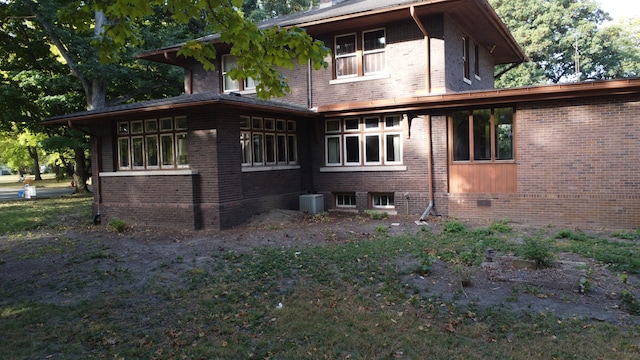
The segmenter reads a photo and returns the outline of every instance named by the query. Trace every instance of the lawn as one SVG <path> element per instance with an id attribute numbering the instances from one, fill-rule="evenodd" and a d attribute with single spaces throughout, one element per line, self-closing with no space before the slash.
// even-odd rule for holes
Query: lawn
<path id="1" fill-rule="evenodd" d="M 637 281 L 640 231 L 617 232 L 606 238 L 565 230 L 550 236 L 534 233 L 524 241 L 516 241 L 521 235 L 505 221 L 471 230 L 459 222 L 444 222 L 438 232 L 425 228 L 394 234 L 381 222 L 372 223 L 367 236 L 333 242 L 325 232 L 330 226 L 320 223 L 315 237 L 325 240 L 315 245 L 257 247 L 246 251 L 230 248 L 229 243 L 248 235 L 238 231 L 219 235 L 195 232 L 179 238 L 176 232 L 167 232 L 166 236 L 142 227 L 120 232 L 105 224 L 98 228 L 89 224 L 90 198 L 38 200 L 37 212 L 24 202 L 0 204 L 0 224 L 13 223 L 22 213 L 38 220 L 3 227 L 0 239 L 0 324 L 2 359 L 77 359 L 82 358 L 149 359 L 425 359 L 640 359 L 640 317 L 631 314 L 624 323 L 563 316 L 545 311 L 514 311 L 504 304 L 486 308 L 471 302 L 463 307 L 443 296 L 430 295 L 406 282 L 408 278 L 430 280 L 433 263 L 476 269 L 487 249 L 542 258 L 566 251 L 604 262 L 630 286 Z M 629 312 L 638 311 L 635 287 L 631 287 L 627 298 L 619 303 Z M 273 224 L 262 228 L 264 238 L 287 232 Z M 193 238 L 225 238 L 214 246 L 206 239 L 199 242 Z"/>

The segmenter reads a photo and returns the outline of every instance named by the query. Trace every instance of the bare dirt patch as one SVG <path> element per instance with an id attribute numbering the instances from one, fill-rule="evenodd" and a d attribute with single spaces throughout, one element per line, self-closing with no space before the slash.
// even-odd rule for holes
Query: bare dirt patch
<path id="1" fill-rule="evenodd" d="M 122 233 L 111 231 L 106 225 L 92 226 L 78 220 L 65 231 L 38 230 L 28 234 L 0 236 L 0 295 L 6 298 L 61 304 L 72 304 L 122 290 L 135 291 L 146 288 L 150 280 L 170 283 L 180 279 L 182 274 L 227 252 L 243 252 L 262 247 L 286 248 L 361 241 L 373 238 L 382 226 L 388 235 L 414 234 L 420 230 L 415 217 L 397 216 L 377 220 L 361 215 L 336 213 L 320 216 L 310 216 L 294 211 L 279 210 L 256 217 L 246 226 L 224 231 L 184 231 L 138 228 Z M 624 284 L 617 273 L 604 264 L 569 253 L 561 253 L 552 267 L 545 269 L 530 269 L 517 266 L 509 254 L 497 254 L 492 261 L 469 269 L 469 283 L 464 286 L 454 266 L 441 260 L 435 262 L 428 276 L 410 270 L 419 266 L 419 258 L 408 255 L 400 260 L 400 267 L 408 269 L 402 279 L 410 293 L 441 300 L 453 306 L 467 306 L 552 314 L 562 318 L 578 317 L 614 323 L 640 324 L 640 317 L 628 314 L 619 296 L 624 289 L 640 295 L 640 278 L 630 274 Z M 423 225 L 435 233 L 440 232 L 440 219 L 435 217 Z M 515 231 L 524 235 L 530 230 L 523 226 Z M 469 227 L 483 225 L 469 223 Z"/>

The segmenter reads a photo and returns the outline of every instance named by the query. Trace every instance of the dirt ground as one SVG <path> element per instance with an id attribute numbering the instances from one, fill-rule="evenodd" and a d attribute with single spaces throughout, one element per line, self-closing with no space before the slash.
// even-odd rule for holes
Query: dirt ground
<path id="1" fill-rule="evenodd" d="M 225 231 L 181 231 L 136 228 L 121 234 L 109 229 L 106 225 L 92 226 L 86 224 L 86 219 L 66 219 L 69 224 L 67 231 L 38 230 L 25 234 L 0 236 L 0 295 L 5 299 L 39 301 L 67 305 L 94 298 L 113 291 L 143 289 L 151 278 L 164 280 L 168 285 L 179 279 L 184 272 L 212 259 L 212 256 L 230 251 L 243 252 L 258 247 L 297 247 L 368 239 L 375 235 L 377 226 L 385 226 L 390 234 L 412 234 L 419 230 L 415 216 L 393 216 L 379 221 L 361 215 L 338 213 L 314 217 L 294 211 L 277 210 L 254 218 L 248 225 Z M 429 276 L 407 271 L 402 280 L 410 293 L 420 292 L 424 296 L 438 298 L 459 306 L 493 307 L 497 309 L 553 314 L 562 318 L 578 317 L 617 324 L 640 324 L 640 317 L 629 315 L 618 295 L 625 289 L 638 296 L 640 292 L 640 278 L 630 274 L 625 285 L 617 273 L 609 270 L 607 266 L 573 254 L 560 254 L 553 267 L 546 269 L 530 269 L 517 264 L 509 254 L 497 254 L 492 261 L 471 269 L 469 286 L 462 286 L 452 266 L 442 261 L 436 261 Z M 416 268 L 420 261 L 411 255 L 399 260 L 401 268 Z M 440 231 L 441 220 L 433 216 L 424 225 L 436 233 Z M 511 225 L 517 233 L 516 239 L 532 230 L 524 226 Z M 580 286 L 589 279 L 589 289 L 585 292 Z M 469 228 L 488 225 L 468 223 Z M 548 229 L 550 236 L 561 229 Z"/>

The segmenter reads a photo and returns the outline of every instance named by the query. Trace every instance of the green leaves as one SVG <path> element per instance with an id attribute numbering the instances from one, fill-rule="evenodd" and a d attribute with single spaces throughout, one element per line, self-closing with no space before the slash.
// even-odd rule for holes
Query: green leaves
<path id="1" fill-rule="evenodd" d="M 303 30 L 295 27 L 290 29 L 276 28 L 259 29 L 256 24 L 246 19 L 239 10 L 242 5 L 242 0 L 117 0 L 113 1 L 101 0 L 74 2 L 75 3 L 61 12 L 67 20 L 75 8 L 75 17 L 80 13 L 85 17 L 85 25 L 98 12 L 104 13 L 107 19 L 100 34 L 92 43 L 99 48 L 99 57 L 102 62 L 118 62 L 131 46 L 141 46 L 144 42 L 141 32 L 146 25 L 146 20 L 159 12 L 169 15 L 171 20 L 186 26 L 195 22 L 203 24 L 203 32 L 208 35 L 217 33 L 220 41 L 232 45 L 231 54 L 238 58 L 238 68 L 229 73 L 233 79 L 250 78 L 258 81 L 257 90 L 258 96 L 265 99 L 275 96 L 282 96 L 289 92 L 289 85 L 280 70 L 292 69 L 298 64 L 306 64 L 309 60 L 315 70 L 328 66 L 324 58 L 330 51 L 322 42 L 313 39 Z M 190 40 L 179 50 L 178 55 L 192 58 L 203 64 L 206 71 L 215 69 L 214 60 L 217 54 L 213 46 L 200 40 Z"/>

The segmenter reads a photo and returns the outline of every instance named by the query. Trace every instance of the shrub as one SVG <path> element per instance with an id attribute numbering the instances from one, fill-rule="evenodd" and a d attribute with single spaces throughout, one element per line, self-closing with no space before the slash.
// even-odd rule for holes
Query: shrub
<path id="1" fill-rule="evenodd" d="M 554 259 L 555 257 L 553 253 L 553 245 L 552 241 L 548 239 L 532 238 L 527 238 L 524 240 L 524 244 L 519 250 L 520 255 L 529 260 L 535 261 L 538 267 L 549 267 Z"/>
<path id="2" fill-rule="evenodd" d="M 511 227 L 507 224 L 509 224 L 509 220 L 507 219 L 502 219 L 502 220 L 492 223 L 488 228 L 491 232 L 504 233 L 508 233 L 512 231 Z"/>
<path id="3" fill-rule="evenodd" d="M 640 315 L 640 303 L 636 297 L 635 298 L 634 294 L 627 290 L 622 290 L 620 294 L 620 297 L 623 303 L 630 314 L 635 315 Z"/>
<path id="4" fill-rule="evenodd" d="M 466 232 L 466 228 L 465 225 L 458 221 L 448 221 L 444 223 L 442 228 L 442 232 L 447 233 L 462 233 Z"/>
<path id="5" fill-rule="evenodd" d="M 122 220 L 115 218 L 114 218 L 110 220 L 109 225 L 110 226 L 114 228 L 117 232 L 121 233 L 127 230 L 129 228 L 128 227 L 127 223 Z"/>
<path id="6" fill-rule="evenodd" d="M 388 217 L 388 213 L 386 212 L 374 211 L 366 210 L 365 212 L 371 219 L 376 220 L 382 220 L 387 218 Z"/>

